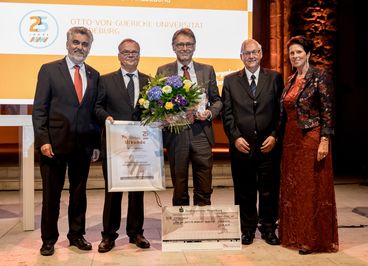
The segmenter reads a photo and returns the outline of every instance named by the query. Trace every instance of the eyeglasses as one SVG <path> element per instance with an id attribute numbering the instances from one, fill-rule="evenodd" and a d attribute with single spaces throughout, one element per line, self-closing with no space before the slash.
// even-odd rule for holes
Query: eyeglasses
<path id="1" fill-rule="evenodd" d="M 260 50 L 254 50 L 252 51 L 242 51 L 241 54 L 247 56 L 254 55 L 252 56 L 257 56 L 260 52 Z"/>
<path id="2" fill-rule="evenodd" d="M 81 42 L 78 40 L 74 40 L 76 39 L 72 40 L 72 44 L 76 46 L 82 45 L 82 47 L 86 48 L 90 46 L 90 43 L 88 42 Z"/>
<path id="3" fill-rule="evenodd" d="M 184 47 L 184 46 L 190 49 L 192 49 L 195 45 L 195 43 L 192 43 L 188 42 L 186 43 L 176 43 L 175 46 L 176 47 L 180 49 L 183 49 Z"/>
<path id="4" fill-rule="evenodd" d="M 134 51 L 122 50 L 124 51 L 119 51 L 120 54 L 125 57 L 131 56 L 136 57 L 140 54 L 139 53 L 138 51 Z"/>

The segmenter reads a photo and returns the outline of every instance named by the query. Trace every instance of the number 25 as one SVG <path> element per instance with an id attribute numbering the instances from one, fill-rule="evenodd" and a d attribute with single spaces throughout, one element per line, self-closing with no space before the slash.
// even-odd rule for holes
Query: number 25
<path id="1" fill-rule="evenodd" d="M 48 19 L 46 18 L 48 17 L 40 16 L 31 16 L 30 18 L 31 22 L 33 19 L 34 21 L 30 26 L 29 32 L 43 32 L 47 31 L 48 27 L 48 25 L 44 20 Z"/>

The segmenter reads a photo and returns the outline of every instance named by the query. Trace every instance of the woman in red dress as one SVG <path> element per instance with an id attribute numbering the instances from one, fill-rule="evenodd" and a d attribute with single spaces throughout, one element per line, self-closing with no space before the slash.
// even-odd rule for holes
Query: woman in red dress
<path id="1" fill-rule="evenodd" d="M 308 64 L 313 42 L 301 36 L 297 36 L 290 39 L 287 45 L 291 64 L 297 70 L 289 78 L 282 97 L 283 117 L 286 117 L 286 122 L 283 146 L 282 171 L 280 190 L 280 211 L 279 234 L 282 246 L 299 250 L 299 254 L 303 255 L 315 252 L 336 252 L 338 248 L 337 220 L 332 167 L 332 155 L 330 151 L 330 140 L 334 130 L 334 91 L 330 77 L 324 72 Z"/>

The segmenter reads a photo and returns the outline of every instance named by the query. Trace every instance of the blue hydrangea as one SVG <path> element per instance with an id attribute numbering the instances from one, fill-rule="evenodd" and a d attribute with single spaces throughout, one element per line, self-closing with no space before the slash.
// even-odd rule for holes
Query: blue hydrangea
<path id="1" fill-rule="evenodd" d="M 171 76 L 166 79 L 165 85 L 168 85 L 176 89 L 182 87 L 183 85 L 182 81 L 180 76 Z"/>
<path id="2" fill-rule="evenodd" d="M 152 87 L 149 91 L 148 90 L 147 96 L 150 101 L 156 101 L 160 100 L 161 95 L 162 97 L 162 92 L 161 87 L 157 86 Z"/>

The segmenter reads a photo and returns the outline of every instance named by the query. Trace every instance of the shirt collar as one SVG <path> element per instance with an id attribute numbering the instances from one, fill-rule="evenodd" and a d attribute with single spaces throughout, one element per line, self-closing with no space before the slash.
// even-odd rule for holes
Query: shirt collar
<path id="1" fill-rule="evenodd" d="M 66 58 L 66 62 L 69 70 L 70 69 L 74 69 L 75 64 L 76 65 L 79 65 L 80 67 L 80 69 L 84 69 L 84 62 L 80 63 L 81 64 L 76 64 L 72 62 L 72 61 L 67 54 Z"/>
<path id="2" fill-rule="evenodd" d="M 245 69 L 246 75 L 248 80 L 251 80 L 251 75 L 254 75 L 256 78 L 257 80 L 259 75 L 260 69 L 260 67 L 258 67 L 258 68 L 254 73 L 250 72 L 246 67 Z"/>
<path id="3" fill-rule="evenodd" d="M 138 75 L 138 70 L 136 69 L 135 71 L 131 72 L 127 72 L 125 69 L 121 68 L 121 72 L 123 76 L 126 76 L 126 74 L 133 74 L 136 78 Z"/>
<path id="4" fill-rule="evenodd" d="M 188 67 L 189 72 L 191 70 L 194 68 L 193 63 L 193 61 L 192 61 L 187 65 Z M 178 61 L 177 60 L 178 70 L 182 70 L 182 66 L 185 66 L 183 64 Z"/>

